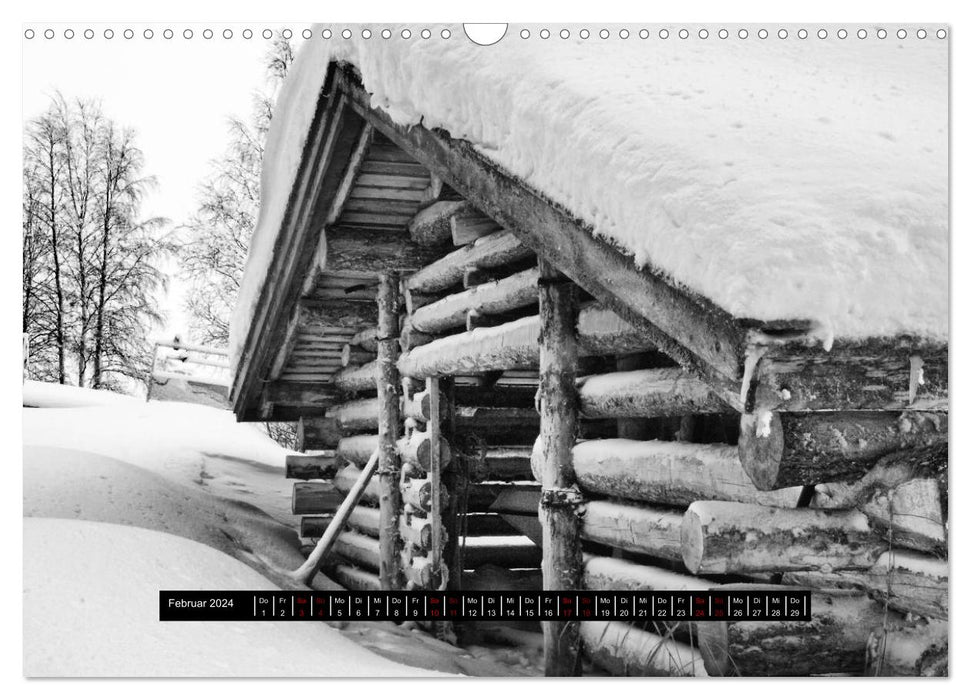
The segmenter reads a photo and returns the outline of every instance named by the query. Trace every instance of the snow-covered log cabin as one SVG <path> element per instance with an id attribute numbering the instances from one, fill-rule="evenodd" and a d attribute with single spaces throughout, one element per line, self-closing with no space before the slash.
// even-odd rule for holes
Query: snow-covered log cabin
<path id="1" fill-rule="evenodd" d="M 288 78 L 272 123 L 264 166 L 262 207 L 233 324 L 233 409 L 241 421 L 297 421 L 301 455 L 288 465 L 304 537 L 320 537 L 335 506 L 330 489 L 359 498 L 324 567 L 331 578 L 353 589 L 403 588 L 694 589 L 795 585 L 814 589 L 812 623 L 702 623 L 661 627 L 615 623 L 545 623 L 547 674 L 574 675 L 581 654 L 614 674 L 665 675 L 941 674 L 947 665 L 948 217 L 947 46 L 938 40 L 852 41 L 742 40 L 617 39 L 522 40 L 516 27 L 496 47 L 475 46 L 454 26 L 449 40 L 363 38 L 352 25 L 352 37 L 307 40 Z M 355 488 L 366 465 L 377 473 L 366 489 Z"/>

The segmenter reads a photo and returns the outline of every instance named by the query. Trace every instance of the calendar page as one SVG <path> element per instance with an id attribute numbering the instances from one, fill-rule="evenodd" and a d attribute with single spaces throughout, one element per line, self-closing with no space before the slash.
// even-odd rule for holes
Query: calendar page
<path id="1" fill-rule="evenodd" d="M 502 23 L 334 22 L 321 4 L 311 22 L 32 21 L 22 25 L 23 675 L 30 677 L 774 677 L 947 676 L 949 628 L 949 137 L 951 25 L 944 21 L 647 21 Z"/>

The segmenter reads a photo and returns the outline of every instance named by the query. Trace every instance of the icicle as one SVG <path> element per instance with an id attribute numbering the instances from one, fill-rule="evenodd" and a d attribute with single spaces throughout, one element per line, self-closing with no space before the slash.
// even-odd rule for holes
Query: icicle
<path id="1" fill-rule="evenodd" d="M 910 371 L 909 394 L 909 403 L 913 404 L 917 398 L 918 387 L 924 384 L 923 361 L 921 357 L 913 354 L 910 358 Z"/>
<path id="2" fill-rule="evenodd" d="M 747 347 L 740 393 L 740 402 L 745 405 L 754 373 L 758 363 L 764 355 L 768 347 L 762 343 L 757 344 L 750 342 Z"/>

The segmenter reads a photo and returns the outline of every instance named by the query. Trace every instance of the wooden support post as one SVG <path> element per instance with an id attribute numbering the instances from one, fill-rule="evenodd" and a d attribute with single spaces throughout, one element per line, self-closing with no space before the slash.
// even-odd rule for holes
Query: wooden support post
<path id="1" fill-rule="evenodd" d="M 394 271 L 380 274 L 377 298 L 378 314 L 377 348 L 378 352 L 377 393 L 379 407 L 378 428 L 380 507 L 380 579 L 382 588 L 390 590 L 399 589 L 403 581 L 398 528 L 402 505 L 400 486 L 400 467 L 396 447 L 400 431 L 400 379 L 396 364 L 399 352 L 398 338 L 400 299 L 398 275 Z"/>
<path id="2" fill-rule="evenodd" d="M 432 538 L 430 554 L 433 575 L 438 581 L 442 581 L 442 575 L 448 571 L 442 568 L 443 540 L 443 527 L 442 518 L 444 505 L 442 495 L 443 486 L 442 482 L 443 460 L 442 449 L 444 445 L 441 428 L 441 398 L 438 378 L 430 378 L 425 381 L 429 399 L 429 419 L 427 429 L 431 444 L 428 473 L 432 490 L 431 516 L 430 521 Z"/>
<path id="3" fill-rule="evenodd" d="M 543 585 L 545 590 L 579 590 L 582 585 L 582 553 L 580 547 L 580 520 L 578 512 L 583 498 L 576 487 L 572 464 L 572 454 L 577 424 L 577 398 L 575 389 L 578 358 L 576 330 L 577 314 L 575 291 L 571 281 L 541 259 L 539 266 L 540 346 L 539 358 L 540 372 L 539 394 L 542 492 L 540 502 L 540 514 L 543 530 Z M 542 623 L 544 635 L 545 671 L 546 676 L 576 676 L 580 674 L 580 630 L 577 622 L 546 621 Z"/>

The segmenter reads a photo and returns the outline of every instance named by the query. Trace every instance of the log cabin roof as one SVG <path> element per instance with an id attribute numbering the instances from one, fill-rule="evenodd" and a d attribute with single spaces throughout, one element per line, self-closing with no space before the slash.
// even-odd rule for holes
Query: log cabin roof
<path id="1" fill-rule="evenodd" d="M 300 153 L 294 162 L 272 164 L 265 171 L 261 227 L 276 230 L 258 231 L 247 269 L 247 281 L 234 323 L 236 370 L 232 399 L 240 419 L 283 418 L 290 400 L 305 414 L 309 404 L 327 405 L 326 385 L 339 366 L 336 352 L 354 333 L 373 324 L 373 289 L 378 272 L 389 267 L 414 271 L 443 253 L 414 244 L 408 233 L 408 223 L 418 211 L 432 202 L 462 197 L 560 267 L 580 285 L 650 337 L 658 347 L 686 367 L 696 370 L 726 396 L 742 397 L 751 374 L 746 362 L 789 372 L 790 378 L 824 362 L 840 371 L 852 371 L 854 358 L 907 358 L 921 354 L 925 380 L 946 388 L 946 342 L 910 334 L 837 340 L 832 352 L 818 346 L 818 322 L 802 318 L 760 321 L 730 312 L 650 264 L 643 265 L 623 247 L 598 236 L 593 224 L 503 167 L 488 151 L 441 130 L 399 123 L 395 109 L 378 107 L 356 66 L 329 62 L 322 88 L 315 94 L 305 80 L 284 96 L 284 107 L 304 114 L 294 122 L 310 124 L 305 130 L 275 128 L 268 148 Z M 912 370 L 894 359 L 884 371 L 900 373 L 908 404 L 914 401 Z M 267 179 L 272 180 L 276 195 L 266 196 Z M 772 391 L 771 382 L 763 382 L 763 390 Z"/>

